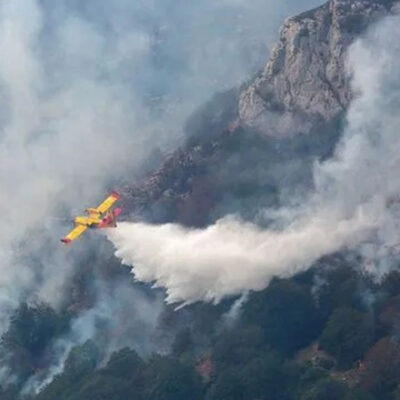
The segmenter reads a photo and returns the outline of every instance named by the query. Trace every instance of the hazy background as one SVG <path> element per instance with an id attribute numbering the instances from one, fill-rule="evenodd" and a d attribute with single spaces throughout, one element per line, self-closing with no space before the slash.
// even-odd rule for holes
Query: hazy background
<path id="1" fill-rule="evenodd" d="M 305 201 L 291 208 L 263 211 L 271 216 L 273 229 L 266 230 L 233 216 L 227 217 L 204 229 L 187 229 L 175 224 L 155 225 L 123 222 L 108 235 L 117 248 L 116 254 L 125 264 L 133 266 L 132 272 L 138 279 L 167 289 L 168 301 L 189 303 L 200 300 L 218 301 L 225 296 L 239 294 L 249 290 L 262 290 L 274 276 L 288 277 L 308 268 L 321 257 L 345 249 L 358 250 L 364 258 L 365 267 L 377 277 L 383 276 L 397 262 L 392 248 L 400 242 L 399 210 L 400 181 L 398 171 L 400 159 L 398 154 L 400 121 L 397 110 L 400 106 L 399 88 L 400 82 L 400 44 L 386 41 L 390 34 L 399 33 L 400 17 L 387 18 L 372 28 L 349 48 L 347 67 L 352 77 L 352 89 L 355 97 L 347 113 L 343 135 L 331 159 L 315 163 L 313 173 L 313 189 Z"/>
<path id="2" fill-rule="evenodd" d="M 6 330 L 10 314 L 23 301 L 33 302 L 44 301 L 58 308 L 70 290 L 73 278 L 78 270 L 104 256 L 99 246 L 105 240 L 90 234 L 69 248 L 61 247 L 59 240 L 72 225 L 65 219 L 102 200 L 107 190 L 118 185 L 119 179 L 132 177 L 154 147 L 171 150 L 182 141 L 184 121 L 196 108 L 216 92 L 241 84 L 265 64 L 271 42 L 276 38 L 283 18 L 317 5 L 320 1 L 212 1 L 192 2 L 180 0 L 112 1 L 59 1 L 11 0 L 0 3 L 0 205 L 2 212 L 0 239 L 0 333 Z M 107 293 L 95 273 L 93 286 L 97 299 L 90 315 L 100 314 L 111 321 L 119 321 L 119 304 L 103 307 L 118 292 L 128 293 L 131 289 L 115 284 Z M 89 323 L 80 325 L 80 333 L 72 332 L 71 344 L 95 335 L 95 322 L 85 314 L 78 317 Z M 143 318 L 155 319 L 160 306 L 156 305 Z M 131 301 L 127 294 L 118 298 L 126 305 Z M 58 345 L 64 355 L 68 346 Z"/>

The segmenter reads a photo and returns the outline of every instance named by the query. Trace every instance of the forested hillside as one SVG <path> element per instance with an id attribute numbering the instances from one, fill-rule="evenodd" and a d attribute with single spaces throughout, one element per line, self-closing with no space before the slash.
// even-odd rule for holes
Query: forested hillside
<path id="1" fill-rule="evenodd" d="M 175 312 L 172 307 L 166 308 L 160 317 L 156 334 L 159 339 L 171 336 L 173 342 L 169 351 L 141 357 L 136 351 L 128 348 L 122 349 L 105 358 L 104 350 L 97 342 L 89 341 L 71 349 L 65 362 L 64 370 L 36 396 L 26 398 L 44 400 L 144 399 L 173 400 L 191 398 L 208 400 L 249 399 L 289 399 L 293 400 L 330 399 L 399 399 L 400 346 L 397 340 L 400 287 L 400 273 L 390 273 L 380 284 L 375 284 L 363 273 L 357 259 L 348 254 L 328 257 L 308 272 L 291 279 L 276 279 L 264 291 L 252 293 L 232 311 L 233 299 L 217 306 L 197 304 Z M 32 373 L 46 368 L 51 356 L 47 351 L 54 340 L 65 332 L 73 314 L 55 312 L 44 305 L 30 306 L 23 305 L 14 315 L 9 329 L 2 339 L 1 352 L 7 354 L 14 378 L 13 384 L 2 391 L 1 399 L 15 399 L 14 395 Z"/>
<path id="2" fill-rule="evenodd" d="M 73 186 L 73 201 L 81 201 L 103 170 L 111 173 L 93 191 L 116 186 L 121 195 L 122 217 L 113 233 L 84 238 L 66 252 L 50 247 L 54 231 L 45 227 L 53 214 L 62 219 L 72 199 L 61 199 L 47 217 L 47 206 L 41 197 L 29 199 L 42 213 L 10 241 L 19 270 L 1 286 L 2 332 L 0 343 L 0 400 L 400 400 L 400 306 L 399 233 L 398 132 L 398 70 L 400 55 L 395 39 L 387 41 L 388 33 L 398 34 L 398 0 L 331 0 L 321 6 L 285 20 L 278 41 L 265 67 L 244 83 L 228 91 L 222 84 L 212 97 L 184 119 L 183 137 L 177 150 L 171 133 L 180 113 L 160 111 L 165 100 L 147 75 L 147 63 L 136 64 L 143 77 L 131 85 L 145 88 L 145 104 L 151 108 L 150 118 L 144 111 L 142 118 L 156 119 L 173 150 L 153 146 L 150 128 L 138 141 L 152 154 L 142 161 L 140 151 L 131 152 L 131 136 L 120 133 L 113 118 L 107 128 L 114 136 L 86 137 L 83 132 L 71 149 L 78 149 L 81 138 L 90 149 L 98 140 L 102 145 L 88 159 L 74 155 L 80 169 L 65 177 L 66 187 L 60 193 Z M 176 73 L 177 63 L 161 45 L 176 35 L 163 26 L 151 32 L 150 64 L 160 74 Z M 102 111 L 118 114 L 112 106 L 118 90 L 101 101 L 102 108 L 87 120 L 97 120 Z M 123 241 L 114 240 L 122 229 L 133 225 L 138 234 Z M 37 130 L 40 160 L 53 152 L 41 148 L 47 131 Z M 103 85 L 113 67 L 94 72 Z M 106 46 L 95 34 L 90 37 L 100 55 Z M 38 183 L 64 182 L 53 172 Z M 54 84 L 39 94 L 45 98 L 59 87 Z M 168 90 L 178 98 L 183 94 L 172 83 Z M 77 125 L 96 131 L 84 118 Z M 46 191 L 46 202 L 61 195 Z M 107 35 L 112 28 L 103 9 Z M 123 119 L 123 125 L 134 131 L 132 121 Z M 139 22 L 145 25 L 152 19 L 146 14 Z M 53 165 L 65 162 L 54 154 Z M 28 220 L 31 212 L 27 209 L 20 220 Z M 176 24 L 187 22 L 178 12 Z M 42 187 L 32 179 L 35 194 Z M 50 15 L 57 23 L 60 9 Z M 64 31 L 74 32 L 75 20 Z M 82 180 L 78 172 L 90 167 Z M 82 57 L 81 48 L 70 56 Z M 27 147 L 32 137 L 20 141 Z M 203 89 L 204 79 L 193 91 Z M 92 99 L 103 98 L 94 90 Z M 123 67 L 116 76 L 128 74 Z M 122 41 L 117 51 L 127 49 Z M 27 240 L 27 231 L 35 240 Z"/>

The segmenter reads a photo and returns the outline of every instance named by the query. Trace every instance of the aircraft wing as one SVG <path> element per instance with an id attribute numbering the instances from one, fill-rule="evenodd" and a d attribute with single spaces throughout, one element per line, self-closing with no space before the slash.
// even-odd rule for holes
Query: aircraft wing
<path id="1" fill-rule="evenodd" d="M 106 212 L 107 210 L 111 208 L 114 203 L 120 198 L 120 195 L 116 192 L 112 192 L 97 208 L 97 212 L 98 211 L 102 214 Z"/>
<path id="2" fill-rule="evenodd" d="M 76 239 L 78 237 L 84 232 L 86 231 L 87 227 L 88 226 L 82 225 L 77 225 L 69 234 L 62 239 L 61 240 L 63 243 L 68 244 L 72 241 Z"/>

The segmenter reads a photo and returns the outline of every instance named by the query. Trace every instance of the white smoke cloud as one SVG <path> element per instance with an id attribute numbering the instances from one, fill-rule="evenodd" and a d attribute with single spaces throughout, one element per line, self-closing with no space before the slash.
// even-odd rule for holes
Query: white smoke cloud
<path id="1" fill-rule="evenodd" d="M 99 201 L 109 182 L 131 175 L 155 145 L 164 148 L 176 146 L 182 136 L 183 124 L 188 115 L 215 91 L 237 84 L 256 68 L 257 59 L 272 37 L 270 26 L 275 27 L 289 10 L 288 6 L 277 7 L 273 1 L 259 2 L 253 6 L 207 1 L 202 5 L 183 2 L 154 0 L 146 2 L 119 0 L 114 2 L 98 1 L 78 1 L 16 0 L 1 2 L 0 9 L 0 205 L 2 211 L 2 228 L 0 234 L 0 332 L 5 329 L 9 313 L 24 299 L 34 296 L 55 305 L 61 301 L 65 283 L 73 273 L 72 265 L 88 245 L 88 238 L 67 252 L 59 247 L 58 238 L 69 228 L 51 218 L 60 216 L 60 210 L 71 209 L 71 213 Z M 315 0 L 305 0 L 289 7 L 293 11 L 315 4 Z M 34 253 L 37 262 L 34 268 L 31 259 Z M 267 19 L 272 23 L 265 28 Z M 218 17 L 225 16 L 222 23 Z"/>
<path id="2" fill-rule="evenodd" d="M 86 75 L 89 68 L 97 64 L 104 54 L 101 44 L 102 38 L 95 35 L 88 26 L 75 24 L 74 33 L 83 35 L 79 41 L 71 40 L 68 20 L 58 28 L 57 35 L 64 51 L 54 55 L 85 64 L 88 68 L 66 65 L 57 72 L 71 75 L 65 87 L 60 77 L 53 79 L 47 68 L 48 58 L 43 54 L 41 38 L 47 16 L 35 0 L 2 2 L 0 22 L 0 101 L 3 106 L 0 134 L 0 206 L 3 211 L 0 235 L 0 280 L 1 320 L 0 331 L 5 328 L 8 314 L 26 296 L 34 295 L 55 305 L 62 300 L 62 286 L 73 271 L 71 267 L 73 258 L 59 247 L 60 224 L 52 224 L 53 233 L 45 232 L 45 226 L 58 205 L 65 203 L 87 202 L 99 196 L 104 184 L 131 164 L 131 153 L 137 144 L 144 150 L 141 135 L 129 135 L 136 122 L 136 118 L 130 111 L 130 105 L 126 100 L 126 91 L 122 91 L 120 83 L 114 80 L 99 80 Z M 84 54 L 74 53 L 77 42 L 81 48 L 92 47 L 91 60 L 84 59 Z M 34 254 L 42 261 L 35 264 L 26 254 Z M 45 254 L 39 255 L 48 240 Z M 71 72 L 74 67 L 75 72 L 72 78 Z M 48 255 L 49 248 L 54 251 Z"/>
<path id="3" fill-rule="evenodd" d="M 400 35 L 400 17 L 389 17 L 375 27 L 363 38 L 355 42 L 349 52 L 348 66 L 351 73 L 353 90 L 356 95 L 347 114 L 347 123 L 343 137 L 332 159 L 315 166 L 314 175 L 315 190 L 304 206 L 284 215 L 298 215 L 279 230 L 263 230 L 254 224 L 242 222 L 232 217 L 228 217 L 205 229 L 197 230 L 186 229 L 175 224 L 153 225 L 138 223 L 121 223 L 118 228 L 109 232 L 108 236 L 117 249 L 116 254 L 124 264 L 133 266 L 132 271 L 136 279 L 166 288 L 168 302 L 218 301 L 225 296 L 236 294 L 252 289 L 259 290 L 266 287 L 273 276 L 287 277 L 307 268 L 324 255 L 346 248 L 375 249 L 369 256 L 379 257 L 382 265 L 388 262 L 387 244 L 394 244 L 400 237 L 398 220 L 399 206 L 390 201 L 400 195 L 399 160 L 400 137 L 398 133 L 400 126 L 400 44 L 387 38 Z"/>
<path id="4" fill-rule="evenodd" d="M 240 315 L 241 315 L 242 309 L 243 304 L 247 303 L 249 292 L 244 292 L 232 305 L 228 312 L 222 315 L 222 327 L 233 327 L 238 320 Z"/>
<path id="5" fill-rule="evenodd" d="M 156 145 L 164 149 L 173 148 L 182 139 L 184 122 L 190 113 L 215 92 L 241 83 L 265 61 L 267 49 L 283 17 L 320 3 L 316 0 L 291 1 L 279 6 L 272 0 L 258 0 L 251 3 L 208 0 L 196 3 L 172 0 L 131 1 L 77 0 L 14 0 L 0 2 L 0 207 L 2 211 L 0 235 L 0 335 L 7 327 L 9 316 L 21 301 L 40 300 L 59 306 L 80 261 L 94 249 L 102 263 L 108 252 L 99 250 L 99 240 L 88 235 L 68 249 L 61 247 L 59 239 L 71 226 L 59 220 L 98 202 L 113 182 L 133 176 L 138 167 Z M 158 302 L 147 302 L 122 285 L 123 298 L 116 296 L 114 303 L 102 289 L 97 289 L 98 300 L 92 309 L 77 317 L 70 333 L 54 350 L 58 355 L 53 367 L 42 376 L 33 376 L 25 390 L 35 390 L 60 370 L 70 347 L 96 335 L 98 329 L 93 322 L 100 315 L 117 329 L 129 319 L 127 314 L 117 312 L 132 296 L 132 302 L 139 302 L 145 312 L 139 315 L 142 321 L 157 314 Z M 118 344 L 110 342 L 108 350 L 112 351 Z M 126 334 L 119 343 L 128 344 Z M 132 334 L 133 341 L 137 344 L 138 336 Z M 90 263 L 99 262 L 92 257 Z"/>
<path id="6" fill-rule="evenodd" d="M 263 289 L 273 276 L 290 276 L 302 270 L 322 256 L 340 249 L 351 240 L 358 241 L 365 237 L 365 231 L 375 228 L 378 223 L 375 216 L 369 216 L 366 210 L 360 208 L 357 214 L 347 220 L 337 220 L 336 215 L 324 214 L 306 217 L 282 232 L 263 231 L 253 224 L 241 222 L 233 218 L 226 218 L 203 230 L 191 230 L 172 224 L 158 226 L 139 223 L 122 223 L 108 235 L 117 249 L 116 255 L 125 264 L 134 266 L 133 271 L 136 279 L 145 282 L 155 282 L 155 286 L 167 288 L 167 302 L 219 301 L 224 296 L 238 294 L 250 289 L 257 290 Z"/>

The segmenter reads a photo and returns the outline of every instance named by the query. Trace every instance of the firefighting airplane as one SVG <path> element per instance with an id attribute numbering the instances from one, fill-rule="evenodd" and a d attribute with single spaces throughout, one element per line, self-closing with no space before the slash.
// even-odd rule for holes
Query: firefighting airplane
<path id="1" fill-rule="evenodd" d="M 120 197 L 120 195 L 114 191 L 96 208 L 90 208 L 86 209 L 87 216 L 79 216 L 74 219 L 74 222 L 76 226 L 68 235 L 61 239 L 62 243 L 68 244 L 80 236 L 88 228 L 103 228 L 116 227 L 116 217 L 121 213 L 122 209 L 117 207 L 113 210 L 109 210 Z"/>

